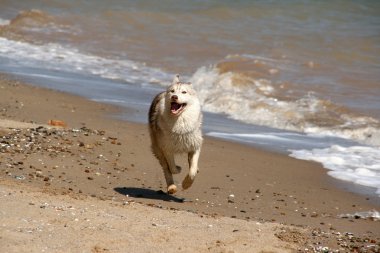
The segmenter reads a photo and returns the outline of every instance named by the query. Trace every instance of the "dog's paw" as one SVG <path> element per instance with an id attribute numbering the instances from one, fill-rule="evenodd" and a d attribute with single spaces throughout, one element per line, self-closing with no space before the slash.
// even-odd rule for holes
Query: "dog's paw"
<path id="1" fill-rule="evenodd" d="M 182 188 L 185 190 L 189 188 L 193 184 L 194 180 L 195 179 L 191 179 L 191 178 L 188 174 L 184 179 L 182 183 Z"/>
<path id="2" fill-rule="evenodd" d="M 167 189 L 167 193 L 169 194 L 173 194 L 177 192 L 177 188 L 176 185 L 172 184 L 173 185 L 169 185 Z"/>

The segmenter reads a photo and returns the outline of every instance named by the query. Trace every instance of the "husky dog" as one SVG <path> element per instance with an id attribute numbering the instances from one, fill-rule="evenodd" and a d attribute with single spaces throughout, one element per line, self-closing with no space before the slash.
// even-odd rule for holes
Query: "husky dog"
<path id="1" fill-rule="evenodd" d="M 167 185 L 167 192 L 172 195 L 178 190 L 173 180 L 173 174 L 177 174 L 181 172 L 181 167 L 175 165 L 174 154 L 188 153 L 189 172 L 182 182 L 182 189 L 188 189 L 192 184 L 198 171 L 198 161 L 203 140 L 201 130 L 202 116 L 200 103 L 195 91 L 190 83 L 184 83 L 179 81 L 179 75 L 176 75 L 170 87 L 164 92 L 158 94 L 152 102 L 149 112 L 149 127 L 153 154 L 155 155 L 163 169 Z"/>

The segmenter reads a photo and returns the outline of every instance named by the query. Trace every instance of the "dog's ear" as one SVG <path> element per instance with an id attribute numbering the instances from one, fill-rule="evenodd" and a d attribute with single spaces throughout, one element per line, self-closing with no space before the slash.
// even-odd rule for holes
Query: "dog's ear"
<path id="1" fill-rule="evenodd" d="M 176 84 L 180 82 L 179 75 L 180 74 L 176 74 L 173 80 L 172 84 Z"/>

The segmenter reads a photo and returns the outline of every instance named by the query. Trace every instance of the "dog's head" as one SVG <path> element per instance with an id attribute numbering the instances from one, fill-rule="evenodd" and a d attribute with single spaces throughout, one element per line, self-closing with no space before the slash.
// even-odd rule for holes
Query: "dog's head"
<path id="1" fill-rule="evenodd" d="M 198 101 L 195 90 L 193 88 L 191 83 L 186 83 L 180 82 L 179 77 L 179 75 L 176 75 L 172 83 L 168 88 L 166 94 L 166 100 L 169 105 L 170 103 L 170 112 L 172 115 L 179 116 L 182 112 L 186 110 L 188 106 Z"/>

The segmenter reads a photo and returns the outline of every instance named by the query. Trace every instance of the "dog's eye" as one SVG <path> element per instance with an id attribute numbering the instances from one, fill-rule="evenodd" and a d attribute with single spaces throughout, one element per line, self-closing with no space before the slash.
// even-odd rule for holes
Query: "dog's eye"
<path id="1" fill-rule="evenodd" d="M 182 91 L 182 94 L 186 94 L 187 92 L 186 91 Z"/>
<path id="2" fill-rule="evenodd" d="M 174 93 L 176 91 L 173 89 L 169 91 L 172 93 Z"/>

